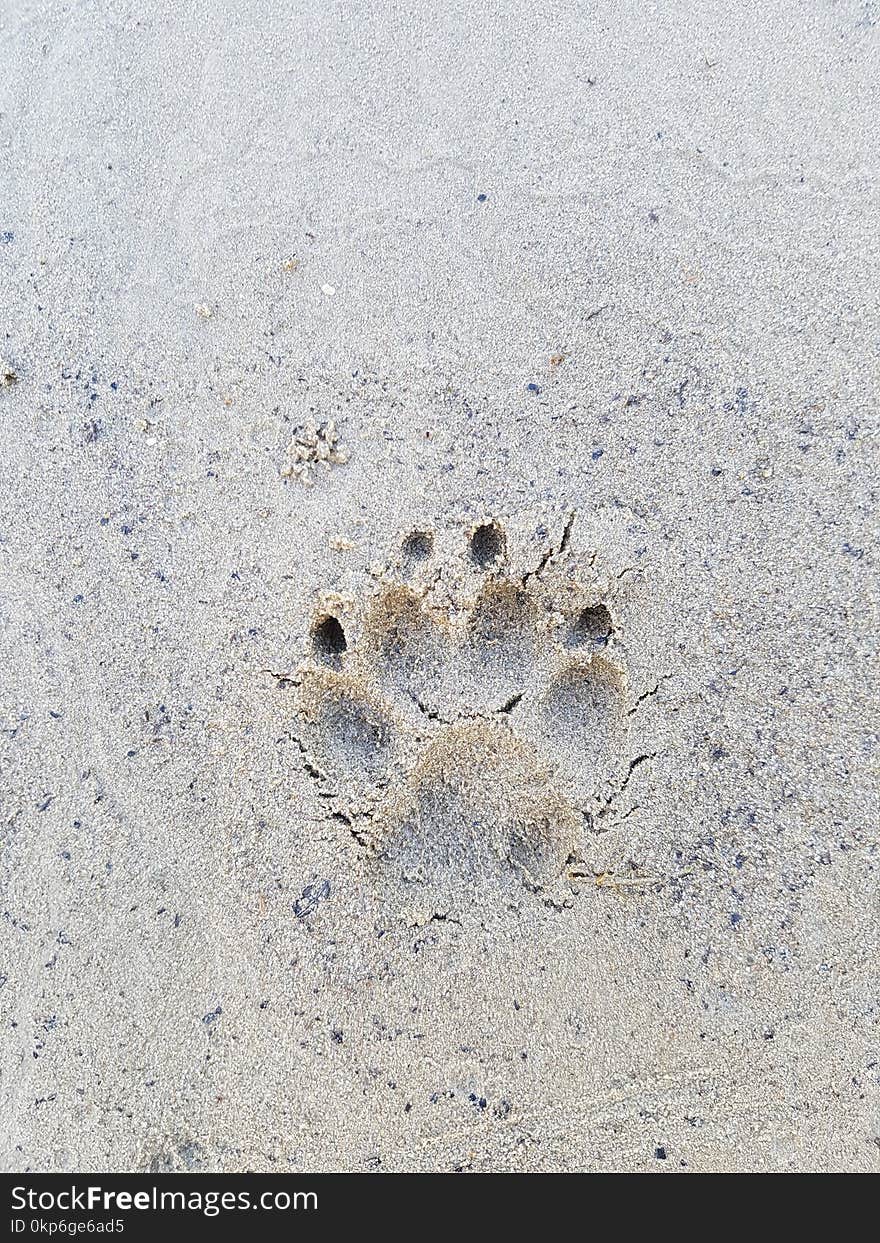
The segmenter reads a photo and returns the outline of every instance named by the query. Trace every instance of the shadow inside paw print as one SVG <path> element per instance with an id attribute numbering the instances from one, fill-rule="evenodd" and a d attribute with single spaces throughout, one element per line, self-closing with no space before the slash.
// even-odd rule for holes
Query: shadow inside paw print
<path id="1" fill-rule="evenodd" d="M 394 736 L 392 723 L 382 704 L 372 699 L 343 675 L 327 670 L 315 670 L 305 683 L 307 693 L 301 697 L 301 714 L 315 740 L 315 754 L 323 776 L 352 794 L 363 795 L 373 787 L 382 787 L 387 781 Z"/>
<path id="2" fill-rule="evenodd" d="M 624 679 L 620 669 L 598 654 L 585 663 L 570 665 L 558 672 L 535 704 L 535 711 L 523 717 L 522 731 L 538 749 L 553 759 L 558 782 L 578 800 L 588 799 L 592 793 L 607 786 L 612 781 L 627 743 L 627 721 Z"/>
<path id="3" fill-rule="evenodd" d="M 626 673 L 616 647 L 612 601 L 601 597 L 595 583 L 579 584 L 567 562 L 564 574 L 545 557 L 538 569 L 516 577 L 507 570 L 507 535 L 494 520 L 476 527 L 451 568 L 438 567 L 433 534 L 417 530 L 403 541 L 397 581 L 386 581 L 358 608 L 315 616 L 308 655 L 300 669 L 296 710 L 298 742 L 310 772 L 385 875 L 403 884 L 453 892 L 465 885 L 485 889 L 517 883 L 537 892 L 551 892 L 585 848 L 585 825 L 624 764 L 628 746 Z"/>

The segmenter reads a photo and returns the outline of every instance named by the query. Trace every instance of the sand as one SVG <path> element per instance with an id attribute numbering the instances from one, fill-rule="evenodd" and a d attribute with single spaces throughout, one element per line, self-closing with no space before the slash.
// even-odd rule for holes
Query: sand
<path id="1" fill-rule="evenodd" d="M 3 663 L 0 1165 L 7 1171 L 877 1170 L 878 1161 L 876 525 L 878 355 L 877 10 L 865 3 L 373 5 L 30 3 L 8 0 L 0 8 L 0 430 Z"/>

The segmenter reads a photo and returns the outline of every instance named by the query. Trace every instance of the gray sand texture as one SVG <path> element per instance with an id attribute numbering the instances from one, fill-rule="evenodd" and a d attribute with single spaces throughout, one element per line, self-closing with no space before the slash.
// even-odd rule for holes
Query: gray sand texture
<path id="1" fill-rule="evenodd" d="M 878 99 L 880 11 L 872 1 L 473 4 L 45 3 L 0 4 L 0 915 L 0 1167 L 7 1171 L 873 1171 L 880 1163 L 877 768 Z"/>

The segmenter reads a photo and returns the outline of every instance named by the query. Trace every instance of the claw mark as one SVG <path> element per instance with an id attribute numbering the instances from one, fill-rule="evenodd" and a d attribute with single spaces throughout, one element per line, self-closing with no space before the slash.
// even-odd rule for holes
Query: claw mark
<path id="1" fill-rule="evenodd" d="M 670 673 L 666 673 L 659 678 L 653 687 L 641 694 L 634 703 L 633 707 L 629 709 L 629 715 L 633 715 L 644 701 L 656 695 L 664 682 L 671 679 L 672 675 Z"/>
<path id="2" fill-rule="evenodd" d="M 531 577 L 540 577 L 551 561 L 560 556 L 568 547 L 572 530 L 577 516 L 577 511 L 571 511 L 564 527 L 559 545 L 555 548 L 551 545 L 543 555 L 536 569 L 528 572 L 522 578 L 522 585 L 526 586 Z"/>
<path id="3" fill-rule="evenodd" d="M 261 669 L 260 673 L 269 675 L 277 681 L 282 686 L 300 686 L 300 679 L 295 673 L 291 672 L 276 671 L 271 669 Z"/>

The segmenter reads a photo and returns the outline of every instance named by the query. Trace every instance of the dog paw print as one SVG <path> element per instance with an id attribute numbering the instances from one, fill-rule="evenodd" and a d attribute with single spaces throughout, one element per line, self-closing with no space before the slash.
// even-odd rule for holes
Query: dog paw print
<path id="1" fill-rule="evenodd" d="M 361 601 L 328 595 L 319 601 L 311 621 L 307 652 L 298 672 L 293 735 L 328 811 L 356 837 L 385 877 L 400 885 L 421 887 L 454 902 L 464 887 L 483 892 L 517 885 L 546 896 L 554 894 L 583 860 L 598 818 L 631 769 L 626 664 L 618 639 L 613 586 L 565 552 L 565 541 L 530 570 L 515 574 L 508 563 L 507 535 L 501 523 L 489 520 L 466 532 L 449 532 L 445 551 L 438 550 L 435 531 L 417 530 L 402 539 L 393 566 Z"/>

